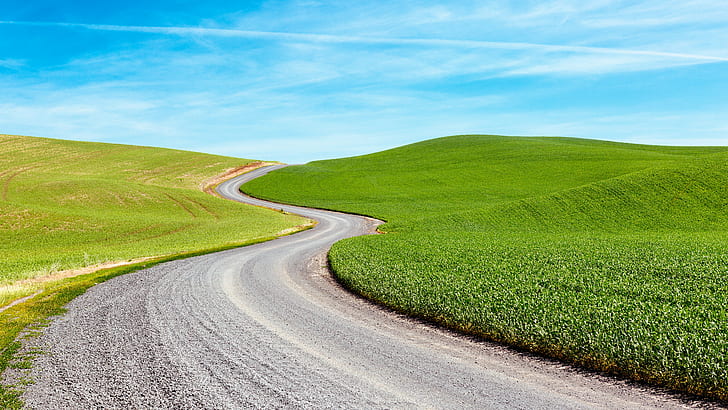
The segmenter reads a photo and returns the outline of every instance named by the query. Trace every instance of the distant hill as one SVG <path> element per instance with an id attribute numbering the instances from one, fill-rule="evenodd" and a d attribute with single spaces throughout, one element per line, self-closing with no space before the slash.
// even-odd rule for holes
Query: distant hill
<path id="1" fill-rule="evenodd" d="M 605 229 L 610 231 L 635 228 L 630 224 L 652 229 L 675 227 L 706 230 L 715 225 L 726 226 L 723 210 L 726 205 L 726 190 L 722 189 L 727 179 L 725 163 L 728 159 L 728 147 L 661 147 L 569 138 L 478 136 L 456 136 L 430 140 L 373 154 L 336 160 L 319 161 L 278 171 L 263 179 L 246 184 L 244 190 L 264 197 L 373 215 L 393 222 L 383 230 L 403 228 L 421 230 L 431 227 L 440 231 L 448 225 L 429 218 L 433 215 L 461 222 L 454 228 L 471 230 L 506 229 L 587 229 Z M 557 218 L 561 220 L 556 226 L 548 221 Z"/>
<path id="2" fill-rule="evenodd" d="M 302 223 L 304 219 L 259 208 L 226 201 L 202 192 L 202 182 L 226 171 L 253 162 L 248 160 L 157 148 L 58 140 L 20 136 L 0 135 L 0 283 L 0 306 L 17 297 L 27 293 L 30 285 L 13 285 L 19 280 L 35 278 L 58 271 L 110 261 L 123 261 L 135 258 L 170 254 L 249 242 L 257 238 L 270 237 L 283 230 Z"/>

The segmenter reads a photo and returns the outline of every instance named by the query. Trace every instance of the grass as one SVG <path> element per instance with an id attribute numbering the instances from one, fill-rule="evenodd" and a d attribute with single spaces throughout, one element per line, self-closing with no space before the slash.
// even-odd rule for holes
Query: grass
<path id="1" fill-rule="evenodd" d="M 202 192 L 201 183 L 226 171 L 253 162 L 247 160 L 165 149 L 0 135 L 0 247 L 2 254 L 0 261 L 0 307 L 43 286 L 34 280 L 64 270 L 113 261 L 126 261 L 142 257 L 168 255 L 233 244 L 246 243 L 257 238 L 274 236 L 278 232 L 308 222 L 302 218 L 220 199 Z"/>
<path id="2" fill-rule="evenodd" d="M 162 262 L 264 241 L 291 232 L 291 228 L 303 229 L 311 223 L 304 218 L 220 199 L 203 192 L 204 182 L 235 168 L 252 164 L 249 160 L 157 148 L 68 141 L 18 136 L 0 135 L 0 300 L 0 306 L 6 306 L 14 300 L 27 297 L 25 301 L 0 311 L 0 374 L 10 367 L 25 367 L 27 361 L 17 356 L 21 343 L 18 337 L 23 331 L 40 324 L 50 316 L 62 313 L 66 303 L 99 282 Z M 61 271 L 114 261 L 128 262 L 145 257 L 145 261 L 71 277 L 57 278 L 52 275 Z M 0 408 L 21 408 L 20 386 L 0 385 Z"/>
<path id="3" fill-rule="evenodd" d="M 482 136 L 459 136 L 437 139 L 374 154 L 286 168 L 244 185 L 244 191 L 263 198 L 375 216 L 388 221 L 380 229 L 390 234 L 342 240 L 331 249 L 330 262 L 339 280 L 348 288 L 392 308 L 466 332 L 583 366 L 713 399 L 728 400 L 728 192 L 728 147 L 662 147 L 562 138 Z"/>

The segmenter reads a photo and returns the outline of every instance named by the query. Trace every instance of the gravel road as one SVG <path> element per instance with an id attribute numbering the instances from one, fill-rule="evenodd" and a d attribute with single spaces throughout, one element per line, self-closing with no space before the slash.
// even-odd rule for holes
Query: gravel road
<path id="1" fill-rule="evenodd" d="M 341 238 L 372 233 L 379 221 L 357 216 L 267 203 L 240 195 L 237 189 L 243 182 L 277 168 L 269 166 L 230 180 L 218 187 L 218 192 L 231 199 L 281 209 L 320 221 L 314 229 L 261 244 L 167 263 L 101 283 L 70 303 L 66 314 L 55 319 L 40 337 L 29 343 L 47 352 L 39 356 L 30 375 L 37 382 L 28 388 L 23 398 L 31 408 L 387 408 L 675 408 L 691 405 L 675 397 L 519 353 L 503 347 L 452 334 L 384 310 L 346 292 L 333 281 L 325 266 L 325 255 L 330 245 Z"/>

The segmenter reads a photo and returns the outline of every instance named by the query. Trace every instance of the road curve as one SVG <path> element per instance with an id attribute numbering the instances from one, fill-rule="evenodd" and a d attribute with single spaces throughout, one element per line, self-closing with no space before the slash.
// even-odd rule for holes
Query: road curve
<path id="1" fill-rule="evenodd" d="M 471 340 L 383 310 L 346 292 L 333 281 L 325 267 L 325 254 L 330 245 L 339 239 L 373 232 L 378 221 L 363 217 L 270 203 L 239 195 L 239 185 L 278 167 L 267 167 L 224 182 L 217 191 L 225 197 L 252 204 L 273 207 L 319 220 L 314 229 L 257 245 L 166 263 L 101 283 L 70 303 L 66 314 L 55 319 L 39 338 L 30 343 L 46 352 L 38 357 L 30 376 L 37 381 L 24 393 L 24 400 L 32 408 L 395 408 L 686 408 L 689 403 L 667 395 L 522 354 L 497 345 Z"/>

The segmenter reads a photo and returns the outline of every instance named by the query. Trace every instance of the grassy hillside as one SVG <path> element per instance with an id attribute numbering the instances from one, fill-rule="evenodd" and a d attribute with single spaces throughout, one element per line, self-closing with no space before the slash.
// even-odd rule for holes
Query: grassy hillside
<path id="1" fill-rule="evenodd" d="M 330 253 L 331 264 L 342 283 L 357 292 L 396 309 L 478 335 L 585 366 L 710 397 L 728 399 L 728 221 L 728 147 L 661 147 L 564 138 L 457 136 L 428 141 L 365 156 L 318 162 L 280 170 L 243 186 L 245 191 L 260 197 L 375 216 L 389 222 L 380 228 L 390 234 L 355 238 L 337 243 Z"/>
<path id="2" fill-rule="evenodd" d="M 270 236 L 306 221 L 301 218 L 219 199 L 200 191 L 204 181 L 225 171 L 252 162 L 247 160 L 164 149 L 0 135 L 0 302 L 0 306 L 28 292 L 32 285 L 17 285 L 17 281 L 47 275 L 56 271 L 105 262 L 192 251 L 244 243 Z"/>

